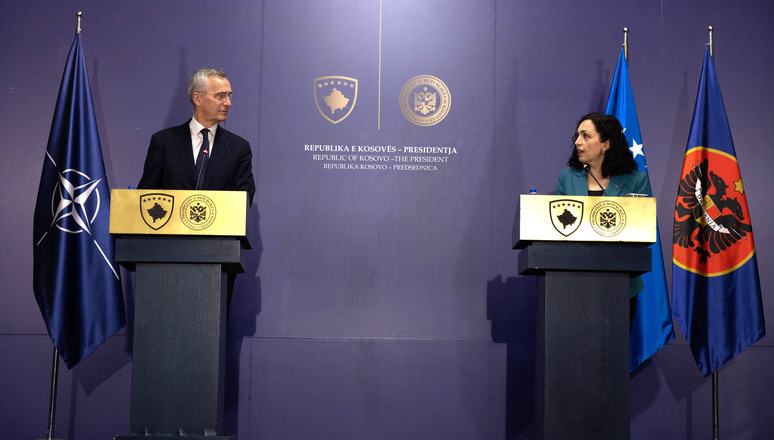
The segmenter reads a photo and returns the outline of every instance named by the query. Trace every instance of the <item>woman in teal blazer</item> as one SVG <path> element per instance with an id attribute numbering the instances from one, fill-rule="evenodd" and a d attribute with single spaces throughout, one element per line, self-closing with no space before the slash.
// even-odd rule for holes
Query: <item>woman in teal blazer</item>
<path id="1" fill-rule="evenodd" d="M 582 117 L 577 126 L 573 141 L 573 151 L 568 163 L 569 167 L 560 172 L 557 187 L 557 195 L 607 196 L 612 197 L 638 195 L 650 196 L 647 173 L 637 170 L 638 166 L 628 148 L 621 124 L 614 116 L 597 113 L 592 113 Z M 640 276 L 631 277 L 630 288 L 630 298 L 636 296 L 644 287 Z"/>
<path id="2" fill-rule="evenodd" d="M 568 162 L 569 168 L 560 171 L 556 194 L 565 195 L 603 195 L 608 196 L 649 195 L 649 188 L 647 174 L 638 170 L 638 166 L 628 148 L 621 124 L 615 117 L 598 113 L 592 113 L 582 117 L 578 124 L 573 140 L 573 152 Z"/>

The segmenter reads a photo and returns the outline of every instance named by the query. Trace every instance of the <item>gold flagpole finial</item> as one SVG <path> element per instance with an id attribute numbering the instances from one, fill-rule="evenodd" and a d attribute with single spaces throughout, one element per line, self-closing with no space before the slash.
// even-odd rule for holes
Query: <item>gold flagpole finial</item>
<path id="1" fill-rule="evenodd" d="M 708 48 L 709 46 L 710 56 L 714 57 L 714 48 L 713 35 L 714 27 L 710 25 L 708 28 L 709 34 L 709 41 L 707 44 Z"/>
<path id="2" fill-rule="evenodd" d="M 627 61 L 628 61 L 628 34 L 629 30 L 627 26 L 623 28 L 624 37 L 624 41 L 622 45 L 622 46 L 624 50 L 624 56 Z"/>
<path id="3" fill-rule="evenodd" d="M 81 21 L 82 13 L 83 12 L 79 11 L 77 13 L 77 20 L 76 35 L 80 34 L 81 30 Z"/>

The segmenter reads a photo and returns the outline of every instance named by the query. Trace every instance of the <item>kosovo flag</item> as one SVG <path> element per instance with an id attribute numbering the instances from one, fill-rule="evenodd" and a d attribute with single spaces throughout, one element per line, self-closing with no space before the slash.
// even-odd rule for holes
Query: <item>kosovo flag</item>
<path id="1" fill-rule="evenodd" d="M 765 330 L 759 277 L 751 223 L 746 198 L 725 109 L 712 58 L 707 48 L 705 57 L 675 205 L 673 236 L 673 311 L 675 319 L 689 344 L 698 367 L 706 377 L 765 335 Z"/>
<path id="2" fill-rule="evenodd" d="M 641 276 L 645 288 L 636 296 L 636 309 L 630 336 L 630 372 L 660 349 L 674 337 L 661 244 L 657 226 L 657 241 L 650 246 L 652 259 L 652 270 Z M 618 61 L 605 113 L 616 117 L 622 124 L 627 141 L 640 170 L 647 173 L 647 168 L 635 104 L 629 78 L 627 62 L 622 48 Z"/>
<path id="3" fill-rule="evenodd" d="M 114 262 L 114 241 L 109 232 L 109 192 L 88 77 L 79 35 L 77 35 L 68 56 L 55 109 L 41 176 L 34 217 L 33 243 L 34 247 L 34 292 L 52 341 L 69 369 L 91 353 L 108 338 L 125 325 L 125 313 L 118 268 Z"/>

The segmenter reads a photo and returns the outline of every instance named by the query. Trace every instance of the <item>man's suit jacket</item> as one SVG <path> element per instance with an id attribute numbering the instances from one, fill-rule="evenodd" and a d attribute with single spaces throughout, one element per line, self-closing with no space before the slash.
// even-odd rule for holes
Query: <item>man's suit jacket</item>
<path id="1" fill-rule="evenodd" d="M 636 170 L 629 174 L 612 176 L 605 190 L 605 195 L 613 197 L 621 196 L 625 196 L 630 193 L 641 194 L 649 194 L 648 175 L 640 170 Z M 570 167 L 560 171 L 557 187 L 557 194 L 562 195 L 588 195 L 587 173 L 585 169 L 577 169 Z"/>
<path id="2" fill-rule="evenodd" d="M 191 190 L 196 188 L 197 175 L 189 125 L 190 120 L 184 124 L 160 131 L 152 135 L 146 158 L 143 173 L 138 185 L 139 189 L 170 189 Z M 241 137 L 219 126 L 214 139 L 214 143 L 201 188 L 205 190 L 239 190 L 248 192 L 248 199 L 251 204 L 256 189 L 252 171 L 252 153 L 249 143 Z"/>

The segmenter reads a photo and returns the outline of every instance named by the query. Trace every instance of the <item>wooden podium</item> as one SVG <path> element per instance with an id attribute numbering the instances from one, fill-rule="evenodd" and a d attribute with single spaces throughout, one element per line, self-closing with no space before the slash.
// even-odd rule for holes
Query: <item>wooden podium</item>
<path id="1" fill-rule="evenodd" d="M 628 439 L 630 434 L 629 387 L 629 295 L 630 275 L 648 272 L 651 265 L 650 244 L 656 241 L 656 200 L 643 197 L 602 197 L 522 195 L 520 203 L 514 248 L 522 249 L 519 258 L 519 274 L 537 275 L 536 364 L 536 401 L 535 414 L 537 439 Z"/>
<path id="2" fill-rule="evenodd" d="M 112 190 L 111 195 L 110 233 L 116 236 L 116 260 L 127 269 L 136 271 L 130 423 L 130 435 L 113 437 L 118 440 L 153 440 L 170 438 L 219 440 L 233 438 L 222 433 L 226 318 L 226 294 L 222 288 L 222 272 L 243 272 L 242 249 L 250 249 L 247 237 L 248 204 L 246 192 L 157 190 Z"/>

